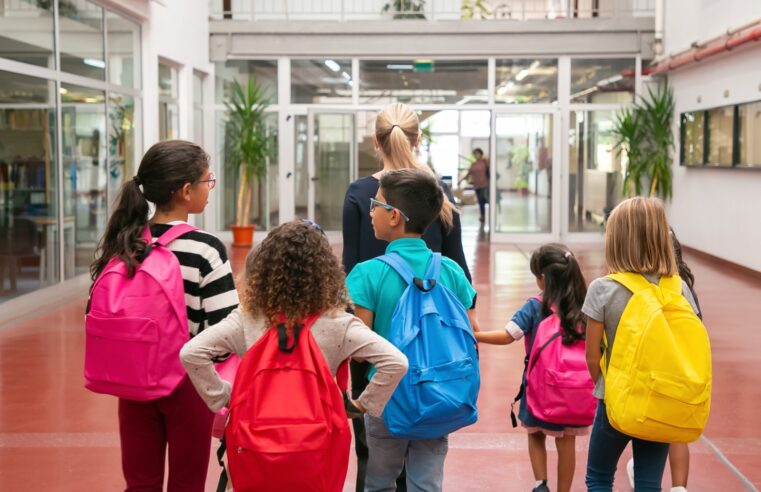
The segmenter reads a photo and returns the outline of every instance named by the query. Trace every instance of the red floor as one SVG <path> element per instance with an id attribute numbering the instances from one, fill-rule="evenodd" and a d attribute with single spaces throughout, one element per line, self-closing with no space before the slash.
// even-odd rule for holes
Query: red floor
<path id="1" fill-rule="evenodd" d="M 114 491 L 124 488 L 120 471 L 115 399 L 86 392 L 82 385 L 84 300 L 63 306 L 0 332 L 0 490 L 79 491 Z M 755 487 L 761 487 L 761 379 L 761 333 L 758 329 L 761 313 L 761 279 L 725 270 L 705 260 L 687 255 L 687 259 L 696 275 L 698 292 L 712 338 L 714 358 L 713 410 L 705 436 Z M 529 491 L 533 483 L 523 432 L 511 428 L 507 414 L 508 403 L 517 389 L 522 368 L 522 346 L 482 347 L 482 382 L 479 423 L 451 437 L 445 475 L 445 488 L 450 491 Z M 465 245 L 479 295 L 479 316 L 482 328 L 499 328 L 536 288 L 528 269 L 527 253 L 531 247 L 511 245 L 490 245 L 472 238 Z M 690 492 L 750 490 L 721 460 L 705 440 L 692 445 Z M 604 272 L 600 246 L 581 246 L 574 248 L 589 280 Z M 586 439 L 578 440 L 577 473 L 573 491 L 583 491 L 583 473 L 586 462 Z M 211 464 L 207 490 L 214 490 L 218 468 Z M 554 489 L 555 451 L 550 452 L 550 485 Z M 615 490 L 630 490 L 621 470 Z M 245 252 L 233 251 L 234 268 L 239 269 Z M 351 490 L 353 471 L 351 465 L 346 490 Z M 663 485 L 671 485 L 667 476 Z"/>

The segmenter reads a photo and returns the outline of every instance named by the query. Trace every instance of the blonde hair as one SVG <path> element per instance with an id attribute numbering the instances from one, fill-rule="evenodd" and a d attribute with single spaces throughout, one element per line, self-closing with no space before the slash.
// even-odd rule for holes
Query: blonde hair
<path id="1" fill-rule="evenodd" d="M 400 103 L 395 103 L 387 106 L 378 113 L 375 124 L 375 138 L 379 146 L 381 154 L 392 169 L 418 169 L 435 176 L 435 174 L 431 168 L 418 162 L 413 151 L 418 146 L 420 133 L 418 116 L 407 105 Z M 453 223 L 453 215 L 457 210 L 444 193 L 444 202 L 439 217 L 447 230 L 451 230 Z"/>
<path id="2" fill-rule="evenodd" d="M 612 212 L 607 222 L 605 244 L 605 259 L 609 273 L 630 272 L 656 274 L 662 276 L 671 276 L 679 273 L 669 230 L 665 209 L 661 201 L 655 198 L 634 197 L 621 202 Z"/>

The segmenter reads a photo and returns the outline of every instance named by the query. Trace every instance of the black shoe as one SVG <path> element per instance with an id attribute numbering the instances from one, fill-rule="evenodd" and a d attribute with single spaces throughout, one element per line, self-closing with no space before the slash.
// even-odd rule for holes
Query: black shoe
<path id="1" fill-rule="evenodd" d="M 542 481 L 542 483 L 536 487 L 532 489 L 532 492 L 550 492 L 550 490 L 547 485 L 547 481 L 545 480 L 546 481 Z"/>

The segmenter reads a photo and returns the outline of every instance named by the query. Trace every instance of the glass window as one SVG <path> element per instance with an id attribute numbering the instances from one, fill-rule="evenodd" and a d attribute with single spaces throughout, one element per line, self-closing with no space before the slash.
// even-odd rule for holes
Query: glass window
<path id="1" fill-rule="evenodd" d="M 496 64 L 496 102 L 515 104 L 536 103 L 551 103 L 557 101 L 558 63 L 557 59 L 497 59 Z"/>
<path id="2" fill-rule="evenodd" d="M 707 164 L 711 165 L 726 166 L 731 166 L 733 162 L 733 133 L 734 105 L 725 107 L 712 109 L 707 111 L 709 132 L 708 155 L 708 159 Z"/>
<path id="3" fill-rule="evenodd" d="M 633 101 L 635 81 L 635 59 L 631 58 L 623 59 L 571 59 L 571 103 L 594 103 L 625 104 Z"/>
<path id="4" fill-rule="evenodd" d="M 243 85 L 247 84 L 248 79 L 254 77 L 259 85 L 265 90 L 269 97 L 272 104 L 278 103 L 277 77 L 278 69 L 277 64 L 277 60 L 230 60 L 223 63 L 216 63 L 216 68 L 215 72 L 217 80 L 215 91 L 215 102 L 221 104 L 226 100 L 232 90 L 233 84 L 236 80 Z"/>
<path id="5" fill-rule="evenodd" d="M 682 148 L 681 163 L 690 166 L 702 166 L 704 163 L 704 132 L 705 114 L 702 110 L 697 112 L 688 112 L 681 115 Z"/>
<path id="6" fill-rule="evenodd" d="M 84 0 L 68 0 L 59 5 L 60 22 L 61 70 L 67 72 L 87 77 L 105 80 L 104 32 L 103 23 L 103 8 L 91 2 Z"/>
<path id="7" fill-rule="evenodd" d="M 203 84 L 205 75 L 199 72 L 194 71 L 193 76 L 193 141 L 203 147 L 204 143 L 204 134 L 203 130 L 204 120 L 204 111 Z"/>
<path id="8" fill-rule="evenodd" d="M 57 201 L 58 189 L 57 185 L 55 107 L 55 87 L 52 81 L 34 78 L 0 71 L 0 302 L 57 282 L 59 278 L 59 235 Z M 67 240 L 73 240 L 73 229 L 65 226 Z"/>
<path id="9" fill-rule="evenodd" d="M 293 103 L 352 103 L 352 60 L 326 59 L 324 60 L 291 60 L 291 98 Z"/>
<path id="10" fill-rule="evenodd" d="M 175 67 L 159 62 L 159 140 L 175 139 L 179 137 L 179 112 L 178 89 L 178 71 Z"/>
<path id="11" fill-rule="evenodd" d="M 0 57 L 48 68 L 55 69 L 54 50 L 54 42 L 53 5 L 52 1 L 46 2 L 12 1 L 2 1 L 0 5 Z"/>
<path id="12" fill-rule="evenodd" d="M 739 166 L 761 167 L 761 102 L 739 105 L 739 127 L 738 132 L 739 144 Z"/>
<path id="13" fill-rule="evenodd" d="M 416 104 L 463 104 L 488 102 L 487 60 L 449 60 L 408 59 L 404 60 L 360 60 L 360 102 L 368 104 L 386 104 L 394 102 L 400 102 Z"/>
<path id="14" fill-rule="evenodd" d="M 569 232 L 601 232 L 606 217 L 622 199 L 622 185 L 626 162 L 625 153 L 618 154 L 614 148 L 615 140 L 613 133 L 616 117 L 614 111 L 572 111 L 570 115 L 569 128 Z"/>
<path id="15" fill-rule="evenodd" d="M 106 16 L 109 82 L 123 86 L 139 88 L 141 86 L 140 79 L 140 25 L 112 12 L 107 11 Z"/>
<path id="16" fill-rule="evenodd" d="M 135 135 L 136 110 L 135 99 L 131 96 L 111 92 L 109 98 L 109 105 L 108 109 L 109 123 L 108 147 L 109 151 L 109 202 L 113 203 L 122 184 L 133 176 L 136 170 L 135 166 L 137 161 Z"/>
<path id="17" fill-rule="evenodd" d="M 64 241 L 65 279 L 88 272 L 99 239 L 104 231 L 107 218 L 107 205 L 106 134 L 105 93 L 98 90 L 63 84 L 61 90 L 63 168 L 64 230 L 70 222 L 74 229 L 75 242 Z"/>

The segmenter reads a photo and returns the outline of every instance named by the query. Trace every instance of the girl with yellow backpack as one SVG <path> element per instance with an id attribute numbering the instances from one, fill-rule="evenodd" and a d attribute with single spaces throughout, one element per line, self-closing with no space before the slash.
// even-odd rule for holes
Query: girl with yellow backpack
<path id="1" fill-rule="evenodd" d="M 698 310 L 689 288 L 679 276 L 665 210 L 658 199 L 637 197 L 624 201 L 615 208 L 608 221 L 605 244 L 605 258 L 610 275 L 591 282 L 582 311 L 587 317 L 587 362 L 592 379 L 596 381 L 595 394 L 600 400 L 590 439 L 586 481 L 589 492 L 611 491 L 618 460 L 630 440 L 633 446 L 635 487 L 637 491 L 659 491 L 670 443 L 685 443 L 698 439 L 705 425 L 710 407 L 711 379 L 710 346 L 705 328 L 696 314 Z"/>

